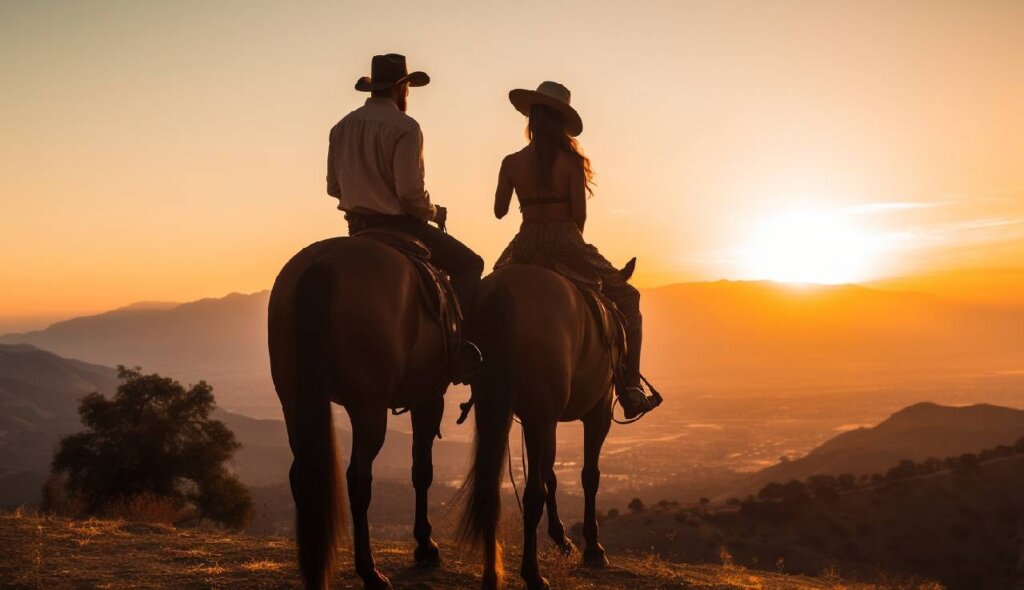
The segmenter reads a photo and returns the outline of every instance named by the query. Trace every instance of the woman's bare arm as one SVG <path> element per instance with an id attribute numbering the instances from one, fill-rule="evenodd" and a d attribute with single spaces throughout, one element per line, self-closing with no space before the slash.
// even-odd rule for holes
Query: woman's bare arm
<path id="1" fill-rule="evenodd" d="M 503 160 L 499 171 L 498 182 L 495 195 L 494 212 L 496 218 L 501 219 L 508 213 L 513 192 L 514 186 L 511 180 L 508 168 L 511 156 L 506 156 Z"/>
<path id="2" fill-rule="evenodd" d="M 586 188 L 584 172 L 582 162 L 573 162 L 570 166 L 570 201 L 573 220 L 581 233 L 583 232 L 587 216 L 587 207 Z"/>

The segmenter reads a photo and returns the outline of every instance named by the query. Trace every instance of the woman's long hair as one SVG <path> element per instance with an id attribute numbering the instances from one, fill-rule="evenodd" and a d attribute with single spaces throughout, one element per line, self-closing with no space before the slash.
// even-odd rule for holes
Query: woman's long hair
<path id="1" fill-rule="evenodd" d="M 583 153 L 576 139 L 566 132 L 564 119 L 556 109 L 542 105 L 533 105 L 530 110 L 527 132 L 527 136 L 535 149 L 540 177 L 540 187 L 551 188 L 553 185 L 551 181 L 555 161 L 560 152 L 565 153 L 579 162 L 583 167 L 586 191 L 589 195 L 593 195 L 593 173 L 589 159 Z"/>

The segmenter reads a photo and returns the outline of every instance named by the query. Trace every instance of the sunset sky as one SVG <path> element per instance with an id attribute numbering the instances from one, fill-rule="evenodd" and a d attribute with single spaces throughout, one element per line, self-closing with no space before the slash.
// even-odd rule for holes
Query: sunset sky
<path id="1" fill-rule="evenodd" d="M 482 253 L 489 267 L 516 230 L 518 215 L 497 222 L 490 211 L 500 158 L 523 145 L 524 119 L 507 103 L 507 90 L 555 79 L 570 88 L 586 128 L 580 139 L 598 175 L 586 236 L 616 264 L 638 255 L 638 285 L 725 278 L 823 282 L 863 282 L 911 275 L 1024 267 L 1024 2 L 619 1 L 613 2 L 153 2 L 123 1 L 37 2 L 0 3 L 0 331 L 36 327 L 54 319 L 113 308 L 142 300 L 178 301 L 265 289 L 291 254 L 312 241 L 345 232 L 344 220 L 323 188 L 328 128 L 366 97 L 351 88 L 376 53 L 399 52 L 433 77 L 430 86 L 412 91 L 409 113 L 420 121 L 426 137 L 427 185 L 436 202 L 450 207 L 449 230 Z"/>

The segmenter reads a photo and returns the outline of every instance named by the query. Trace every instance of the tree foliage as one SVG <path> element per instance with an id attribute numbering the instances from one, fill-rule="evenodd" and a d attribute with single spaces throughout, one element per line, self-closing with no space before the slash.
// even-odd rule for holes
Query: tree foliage
<path id="1" fill-rule="evenodd" d="M 101 513 L 110 506 L 144 494 L 168 498 L 183 505 L 192 504 L 201 516 L 237 529 L 245 525 L 251 512 L 252 501 L 248 491 L 223 465 L 240 447 L 233 434 L 221 421 L 209 419 L 215 404 L 211 386 L 202 381 L 186 389 L 176 381 L 155 374 L 143 375 L 140 370 L 118 366 L 118 376 L 121 382 L 112 400 L 94 392 L 81 399 L 79 413 L 85 430 L 62 438 L 52 464 L 53 474 L 62 476 L 69 493 L 81 499 L 89 513 Z"/>

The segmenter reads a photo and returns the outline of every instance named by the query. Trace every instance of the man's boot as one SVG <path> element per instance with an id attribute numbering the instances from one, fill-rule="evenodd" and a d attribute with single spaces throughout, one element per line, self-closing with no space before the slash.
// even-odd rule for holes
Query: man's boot
<path id="1" fill-rule="evenodd" d="M 469 384 L 471 379 L 479 369 L 482 364 L 482 354 L 479 348 L 473 342 L 463 339 L 457 345 L 451 363 L 451 382 L 454 384 Z"/>
<path id="2" fill-rule="evenodd" d="M 453 384 L 468 384 L 473 376 L 479 369 L 483 362 L 481 350 L 471 341 L 464 336 L 471 333 L 470 328 L 471 317 L 475 301 L 476 289 L 479 283 L 480 278 L 469 273 L 460 275 L 451 277 L 452 286 L 458 298 L 463 317 L 461 327 L 451 360 L 451 380 Z"/>

